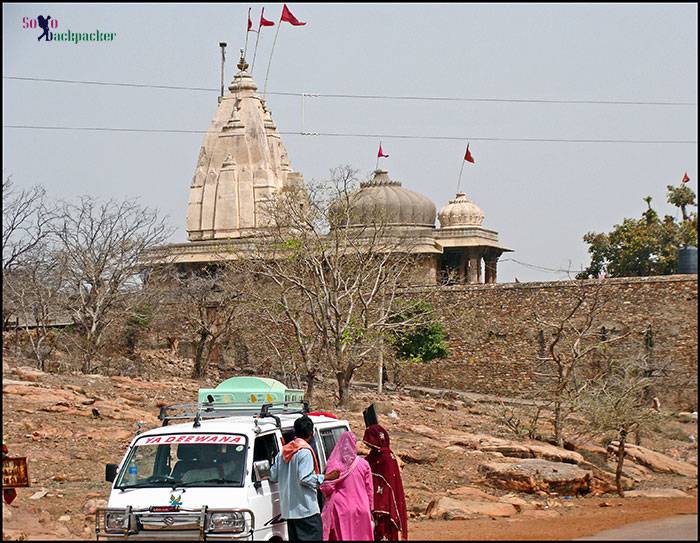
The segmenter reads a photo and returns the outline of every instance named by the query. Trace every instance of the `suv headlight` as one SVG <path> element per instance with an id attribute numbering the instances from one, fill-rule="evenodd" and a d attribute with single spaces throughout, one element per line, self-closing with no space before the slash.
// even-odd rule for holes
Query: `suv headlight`
<path id="1" fill-rule="evenodd" d="M 237 533 L 245 531 L 246 525 L 245 518 L 243 514 L 239 512 L 220 512 L 218 513 L 211 513 L 209 519 L 209 530 L 213 532 L 230 532 Z"/>
<path id="2" fill-rule="evenodd" d="M 129 516 L 126 511 L 121 511 L 117 512 L 111 511 L 113 512 L 106 512 L 104 516 L 104 523 L 106 531 L 118 531 L 120 532 L 126 530 L 128 527 Z"/>

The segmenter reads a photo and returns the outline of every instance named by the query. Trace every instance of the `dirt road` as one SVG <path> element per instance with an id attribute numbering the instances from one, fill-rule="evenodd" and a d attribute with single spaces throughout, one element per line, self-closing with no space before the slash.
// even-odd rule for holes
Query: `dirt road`
<path id="1" fill-rule="evenodd" d="M 615 528 L 632 523 L 666 518 L 680 514 L 697 514 L 697 498 L 638 498 L 616 499 L 588 498 L 585 505 L 561 512 L 544 510 L 530 512 L 533 516 L 522 513 L 517 517 L 509 519 L 489 520 L 440 521 L 434 520 L 417 521 L 411 524 L 409 538 L 416 540 L 569 540 L 592 535 L 604 530 Z M 602 508 L 600 504 L 609 504 Z"/>
<path id="2" fill-rule="evenodd" d="M 578 539 L 585 540 L 629 541 L 650 540 L 663 541 L 667 540 L 678 541 L 697 541 L 698 537 L 697 515 L 678 515 L 670 518 L 635 523 L 618 528 L 603 531 L 591 536 Z"/>

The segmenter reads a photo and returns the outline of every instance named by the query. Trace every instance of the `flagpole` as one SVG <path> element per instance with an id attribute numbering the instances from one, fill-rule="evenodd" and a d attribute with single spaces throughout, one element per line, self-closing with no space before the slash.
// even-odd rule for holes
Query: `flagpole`
<path id="1" fill-rule="evenodd" d="M 379 158 L 379 153 L 378 153 L 375 167 L 375 171 L 378 170 L 378 163 L 380 156 Z M 380 139 L 380 149 L 381 147 L 381 143 L 382 143 Z"/>
<path id="2" fill-rule="evenodd" d="M 251 65 L 251 76 L 252 76 L 254 68 L 256 55 L 257 53 L 258 45 L 260 34 L 261 27 L 259 24 L 259 28 L 257 34 L 253 59 Z"/>
<path id="3" fill-rule="evenodd" d="M 463 160 L 461 165 L 458 183 L 457 189 L 457 193 L 461 192 L 460 191 L 462 175 L 464 167 L 465 160 Z"/>
<path id="4" fill-rule="evenodd" d="M 265 78 L 263 93 L 264 98 L 266 99 L 266 91 L 268 80 L 271 63 L 277 39 L 281 26 L 281 18 L 279 23 L 278 23 L 276 32 L 272 47 Z"/>
<path id="5" fill-rule="evenodd" d="M 248 15 L 248 19 L 246 25 L 246 35 L 244 49 L 244 59 L 247 53 L 248 37 L 250 30 L 248 27 L 248 23 L 250 20 L 250 14 L 251 8 L 249 8 Z"/>

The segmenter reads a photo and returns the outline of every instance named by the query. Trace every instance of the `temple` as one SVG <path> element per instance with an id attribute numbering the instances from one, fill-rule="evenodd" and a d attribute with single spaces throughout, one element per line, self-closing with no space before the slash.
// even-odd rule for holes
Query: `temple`
<path id="1" fill-rule="evenodd" d="M 303 175 L 291 170 L 289 158 L 265 100 L 257 93 L 257 86 L 248 72 L 248 65 L 241 54 L 237 72 L 228 88 L 230 92 L 219 100 L 219 105 L 200 151 L 191 185 L 186 220 L 186 229 L 189 242 L 158 247 L 153 253 L 157 262 L 175 264 L 181 267 L 198 267 L 237 257 L 253 247 L 253 238 L 268 226 L 263 211 L 276 192 L 286 187 L 304 187 Z M 498 232 L 483 227 L 484 212 L 461 191 L 437 213 L 440 225 L 436 228 L 436 206 L 428 197 L 402 186 L 401 182 L 390 179 L 387 171 L 377 169 L 370 180 L 363 182 L 351 196 L 353 211 L 352 226 L 359 226 L 381 215 L 391 230 L 410 240 L 411 252 L 415 254 L 422 282 L 430 284 L 495 283 L 497 278 L 497 262 L 502 253 L 512 250 L 498 243 Z"/>

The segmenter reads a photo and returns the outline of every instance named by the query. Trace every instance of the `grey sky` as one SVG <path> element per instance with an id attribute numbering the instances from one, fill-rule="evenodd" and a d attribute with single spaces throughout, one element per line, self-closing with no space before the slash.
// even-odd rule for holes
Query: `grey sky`
<path id="1" fill-rule="evenodd" d="M 288 4 L 305 27 L 282 26 L 273 59 L 268 89 L 274 91 L 466 97 L 697 102 L 698 63 L 697 4 L 546 4 Z M 486 213 L 485 226 L 499 231 L 501 241 L 517 251 L 503 256 L 550 268 L 579 268 L 589 263 L 582 235 L 590 230 L 605 231 L 626 216 L 638 216 L 644 208 L 643 197 L 650 194 L 660 212 L 675 212 L 665 201 L 665 187 L 688 172 L 693 190 L 697 190 L 697 145 L 499 142 L 471 141 L 476 164 L 464 167 L 463 188 Z M 3 9 L 3 75 L 207 87 L 219 87 L 219 40 L 228 42 L 227 85 L 243 43 L 247 4 L 162 5 L 4 4 Z M 305 129 L 311 131 L 430 135 L 434 136 L 666 140 L 697 140 L 697 106 L 684 107 L 361 100 L 306 98 Z M 43 184 L 54 198 L 89 193 L 106 197 L 137 197 L 167 214 L 177 231 L 172 241 L 185 241 L 184 223 L 189 187 L 203 135 L 21 130 L 3 128 L 3 172 L 21 186 Z M 124 127 L 207 130 L 216 108 L 216 93 L 30 82 L 3 79 L 3 124 Z M 391 157 L 381 161 L 392 177 L 432 198 L 439 210 L 454 194 L 466 142 L 384 139 L 383 148 Z M 334 165 L 350 164 L 367 173 L 375 166 L 377 139 L 331 138 L 284 135 L 293 169 L 301 171 L 307 180 L 323 178 Z M 38 30 L 22 30 L 22 18 L 49 14 L 59 21 L 59 30 L 117 32 L 116 40 L 106 43 L 37 43 Z M 300 131 L 300 98 L 273 95 L 268 102 L 281 131 Z M 558 279 L 567 276 L 532 270 L 507 260 L 499 266 L 499 281 Z M 264 29 L 253 75 L 262 89 L 275 27 Z M 264 5 L 267 18 L 278 22 L 281 4 L 252 4 L 254 21 Z"/>

